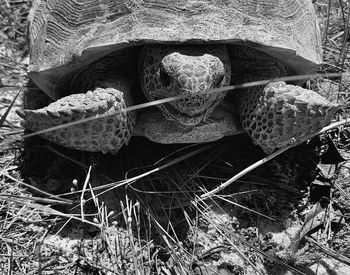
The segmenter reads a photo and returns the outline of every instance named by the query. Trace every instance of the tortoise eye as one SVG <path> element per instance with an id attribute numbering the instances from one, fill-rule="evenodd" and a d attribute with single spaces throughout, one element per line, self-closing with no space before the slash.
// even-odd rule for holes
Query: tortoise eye
<path id="1" fill-rule="evenodd" d="M 171 79 L 168 73 L 162 68 L 160 70 L 160 79 L 162 84 L 166 87 L 168 87 L 170 85 L 171 81 Z"/>

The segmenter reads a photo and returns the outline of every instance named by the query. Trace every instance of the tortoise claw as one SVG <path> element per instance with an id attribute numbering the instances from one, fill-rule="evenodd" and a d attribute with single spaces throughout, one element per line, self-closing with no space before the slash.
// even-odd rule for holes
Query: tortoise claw
<path id="1" fill-rule="evenodd" d="M 60 117 L 60 114 L 55 110 L 53 110 L 47 109 L 46 112 L 48 116 L 54 119 L 56 119 Z"/>
<path id="2" fill-rule="evenodd" d="M 16 110 L 17 115 L 23 119 L 26 119 L 26 112 L 27 114 L 26 110 L 24 110 L 18 109 L 20 110 Z"/>

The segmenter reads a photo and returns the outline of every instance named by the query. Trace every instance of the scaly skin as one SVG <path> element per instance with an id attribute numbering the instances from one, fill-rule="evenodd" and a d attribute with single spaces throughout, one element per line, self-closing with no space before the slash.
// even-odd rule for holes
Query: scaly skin
<path id="1" fill-rule="evenodd" d="M 180 100 L 159 106 L 169 120 L 175 120 L 184 125 L 196 125 L 207 119 L 217 104 L 219 104 L 226 94 L 225 92 L 221 93 L 206 94 L 207 89 L 216 88 L 229 85 L 231 76 L 230 63 L 229 56 L 225 45 L 188 46 L 152 45 L 154 46 L 145 46 L 141 53 L 140 62 L 140 66 L 141 86 L 145 95 L 150 101 L 175 96 L 184 96 Z"/>
<path id="2" fill-rule="evenodd" d="M 139 75 L 142 90 L 150 101 L 179 95 L 185 98 L 175 102 L 159 106 L 168 120 L 176 121 L 179 125 L 194 126 L 204 122 L 225 96 L 225 93 L 206 94 L 206 90 L 229 85 L 231 83 L 239 83 L 288 75 L 287 71 L 282 64 L 270 57 L 254 49 L 236 46 L 228 48 L 223 45 L 152 45 L 144 47 L 140 54 Z M 90 89 L 88 93 L 75 94 L 62 98 L 46 107 L 38 110 L 25 110 L 21 115 L 26 119 L 25 126 L 35 131 L 98 114 L 114 114 L 107 117 L 44 134 L 45 138 L 71 148 L 89 151 L 98 151 L 115 153 L 131 138 L 136 121 L 136 113 L 125 113 L 125 107 L 132 104 L 131 81 L 119 77 L 117 72 L 109 72 L 107 63 L 102 60 L 92 65 L 86 79 L 82 78 L 78 79 L 78 86 Z M 238 108 L 243 127 L 254 142 L 268 154 L 279 148 L 287 145 L 292 138 L 298 139 L 323 127 L 329 123 L 338 107 L 314 92 L 300 87 L 283 83 L 274 83 L 263 87 L 253 87 L 237 93 Z M 94 66 L 99 69 L 98 79 L 90 78 L 94 73 Z M 102 73 L 105 67 L 106 74 Z"/>
<path id="3" fill-rule="evenodd" d="M 276 82 L 267 85 L 263 88 L 254 88 L 246 93 L 242 93 L 240 100 L 240 114 L 242 125 L 252 139 L 254 143 L 260 146 L 266 154 L 271 154 L 275 149 L 287 146 L 293 138 L 298 140 L 321 129 L 330 123 L 330 122 L 339 105 L 331 103 L 315 92 L 295 85 L 287 85 L 283 82 Z"/>
<path id="4" fill-rule="evenodd" d="M 338 110 L 338 105 L 330 102 L 314 91 L 305 89 L 295 85 L 287 85 L 283 82 L 269 84 L 265 86 L 258 86 L 249 88 L 236 93 L 236 98 L 238 105 L 238 109 L 243 128 L 251 138 L 255 145 L 259 145 L 266 154 L 271 154 L 275 149 L 287 146 L 293 139 L 297 140 L 317 131 L 329 124 L 334 114 Z M 288 72 L 284 65 L 277 60 L 267 55 L 252 48 L 246 47 L 233 47 L 229 49 L 232 62 L 232 82 L 235 84 L 274 78 L 285 76 L 292 72 Z"/>
<path id="5" fill-rule="evenodd" d="M 86 151 L 100 151 L 104 153 L 117 153 L 120 148 L 130 140 L 136 121 L 136 114 L 133 112 L 125 112 L 127 106 L 132 105 L 132 100 L 130 96 L 130 81 L 120 78 L 121 79 L 106 80 L 100 83 L 96 83 L 97 87 L 92 91 L 85 93 L 74 94 L 62 98 L 51 104 L 46 107 L 36 110 L 23 110 L 19 115 L 25 119 L 25 126 L 33 131 L 36 131 L 94 116 L 108 115 L 98 119 L 53 131 L 41 135 L 48 140 L 69 148 Z"/>

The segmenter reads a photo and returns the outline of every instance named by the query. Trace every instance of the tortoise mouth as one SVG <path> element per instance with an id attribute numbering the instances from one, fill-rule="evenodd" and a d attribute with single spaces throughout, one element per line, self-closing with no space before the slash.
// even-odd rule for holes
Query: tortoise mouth
<path id="1" fill-rule="evenodd" d="M 178 122 L 183 125 L 190 126 L 194 126 L 203 122 L 207 119 L 217 105 L 222 101 L 220 100 L 215 100 L 204 110 L 202 112 L 190 115 L 188 113 L 182 112 L 174 107 L 169 103 L 166 103 L 160 106 L 160 107 L 163 111 L 166 118 L 169 118 Z"/>

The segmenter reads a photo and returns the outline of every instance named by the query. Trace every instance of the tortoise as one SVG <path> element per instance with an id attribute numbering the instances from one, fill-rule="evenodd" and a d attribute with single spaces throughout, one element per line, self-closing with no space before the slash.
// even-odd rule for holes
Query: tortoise
<path id="1" fill-rule="evenodd" d="M 315 72 L 322 62 L 322 54 L 319 26 L 310 0 L 261 1 L 257 0 L 222 0 L 218 1 L 200 0 L 147 1 L 115 0 L 91 1 L 55 0 L 35 0 L 30 15 L 30 57 L 29 76 L 38 87 L 50 97 L 49 105 L 34 109 L 26 109 L 19 112 L 26 128 L 35 131 L 97 115 L 97 119 L 41 134 L 44 138 L 67 147 L 81 150 L 115 153 L 134 136 L 145 136 L 153 141 L 163 143 L 181 143 L 208 142 L 230 135 L 245 133 L 268 154 L 288 144 L 292 138 L 300 138 L 329 124 L 338 107 L 314 91 L 302 88 L 299 83 L 276 82 L 231 93 L 224 92 L 208 93 L 210 89 L 252 81 Z M 127 107 L 139 103 L 167 98 L 180 95 L 179 100 L 139 111 L 127 111 Z M 37 93 L 31 97 L 40 97 Z"/>

